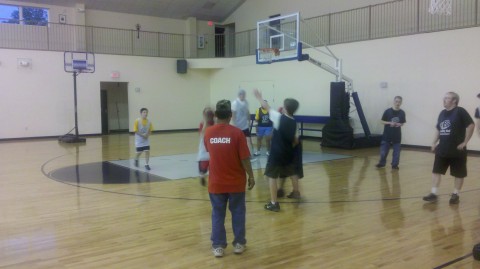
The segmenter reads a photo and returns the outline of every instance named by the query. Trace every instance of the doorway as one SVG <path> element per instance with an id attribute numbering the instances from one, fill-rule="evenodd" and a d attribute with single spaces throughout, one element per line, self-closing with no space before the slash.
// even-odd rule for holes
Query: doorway
<path id="1" fill-rule="evenodd" d="M 225 57 L 225 28 L 217 26 L 215 28 L 215 57 Z"/>
<path id="2" fill-rule="evenodd" d="M 105 135 L 115 133 L 129 133 L 129 123 L 128 100 L 128 82 L 100 82 L 101 106 L 101 115 L 102 135 Z"/>
<path id="3" fill-rule="evenodd" d="M 235 25 L 236 24 L 232 23 L 227 25 L 219 25 L 215 26 L 215 57 L 235 57 Z"/>

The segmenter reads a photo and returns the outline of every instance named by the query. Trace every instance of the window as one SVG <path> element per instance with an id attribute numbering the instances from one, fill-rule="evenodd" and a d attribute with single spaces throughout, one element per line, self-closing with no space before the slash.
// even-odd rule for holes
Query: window
<path id="1" fill-rule="evenodd" d="M 0 5 L 0 23 L 20 24 L 29 25 L 33 25 L 46 26 L 48 23 L 48 9 L 44 8 L 36 7 L 27 7 L 7 5 Z"/>
<path id="2" fill-rule="evenodd" d="M 19 7 L 15 6 L 5 5 L 0 5 L 0 23 L 6 23 L 15 24 L 19 24 L 19 18 L 18 20 L 19 11 Z"/>

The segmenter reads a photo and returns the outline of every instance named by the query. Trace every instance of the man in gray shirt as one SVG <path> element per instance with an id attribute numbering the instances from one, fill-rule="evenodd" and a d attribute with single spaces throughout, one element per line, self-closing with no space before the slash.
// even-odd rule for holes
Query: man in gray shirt
<path id="1" fill-rule="evenodd" d="M 244 89 L 239 89 L 237 99 L 232 102 L 232 116 L 231 123 L 238 128 L 243 132 L 247 140 L 248 146 L 251 153 L 253 148 L 251 139 L 251 135 L 249 127 L 250 122 L 250 118 L 249 105 L 246 99 L 246 93 Z"/>

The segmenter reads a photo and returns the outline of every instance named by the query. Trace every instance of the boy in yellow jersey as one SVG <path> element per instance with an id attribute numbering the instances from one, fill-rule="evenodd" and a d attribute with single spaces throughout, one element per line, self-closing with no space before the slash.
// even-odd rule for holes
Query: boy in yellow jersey
<path id="1" fill-rule="evenodd" d="M 136 156 L 134 161 L 135 167 L 139 167 L 139 158 L 142 152 L 145 152 L 145 169 L 150 170 L 149 161 L 150 154 L 149 152 L 150 148 L 149 137 L 153 130 L 153 126 L 151 122 L 147 119 L 148 113 L 148 109 L 144 108 L 140 109 L 141 118 L 135 119 L 133 130 L 135 134 L 135 138 Z"/>
<path id="2" fill-rule="evenodd" d="M 256 112 L 255 119 L 258 123 L 256 137 L 257 135 L 257 150 L 254 154 L 255 156 L 259 156 L 261 154 L 260 149 L 261 151 L 262 141 L 265 136 L 266 152 L 267 157 L 269 155 L 270 147 L 270 142 L 273 129 L 273 124 L 271 120 L 270 119 L 268 110 L 267 110 L 263 107 L 259 107 Z M 267 103 L 266 99 L 264 101 Z"/>

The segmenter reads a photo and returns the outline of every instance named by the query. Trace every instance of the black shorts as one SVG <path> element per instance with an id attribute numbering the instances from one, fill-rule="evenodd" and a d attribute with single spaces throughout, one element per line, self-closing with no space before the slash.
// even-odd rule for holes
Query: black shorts
<path id="1" fill-rule="evenodd" d="M 249 129 L 248 128 L 241 131 L 244 133 L 245 137 L 251 137 L 251 134 Z"/>
<path id="2" fill-rule="evenodd" d="M 441 157 L 436 154 L 432 172 L 436 174 L 440 174 L 445 175 L 446 172 L 449 166 L 450 168 L 450 175 L 457 178 L 465 178 L 467 175 L 467 167 L 466 165 L 467 161 L 467 157 L 466 153 L 464 156 L 454 158 L 446 157 Z"/>
<path id="3" fill-rule="evenodd" d="M 141 147 L 136 147 L 136 152 L 138 153 L 146 151 L 149 151 L 150 150 L 150 146 L 145 146 Z"/>
<path id="4" fill-rule="evenodd" d="M 303 152 L 302 147 L 302 143 L 300 142 L 299 144 L 295 146 L 294 151 L 294 160 L 293 158 L 294 174 L 300 179 L 304 177 L 303 168 L 303 160 L 302 156 Z"/>
<path id="5" fill-rule="evenodd" d="M 295 168 L 293 163 L 292 163 L 288 165 L 276 165 L 271 163 L 267 163 L 264 175 L 270 178 L 284 178 L 289 177 L 295 175 Z"/>
<path id="6" fill-rule="evenodd" d="M 304 177 L 303 169 L 302 148 L 302 144 L 300 143 L 294 147 L 294 154 L 293 161 L 289 164 L 284 166 L 267 163 L 265 171 L 265 176 L 272 178 L 284 178 L 292 176 L 297 176 L 299 180 Z"/>

